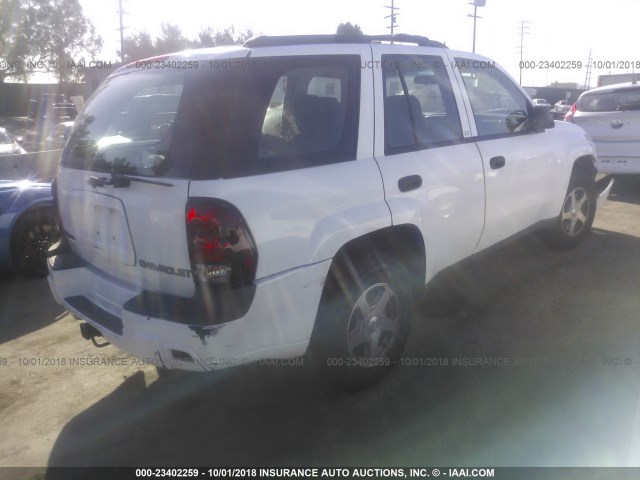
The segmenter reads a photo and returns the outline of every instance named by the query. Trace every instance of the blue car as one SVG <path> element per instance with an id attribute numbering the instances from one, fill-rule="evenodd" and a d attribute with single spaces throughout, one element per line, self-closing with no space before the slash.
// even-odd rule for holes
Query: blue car
<path id="1" fill-rule="evenodd" d="M 0 180 L 0 271 L 18 271 L 26 275 L 36 277 L 42 277 L 47 275 L 46 254 L 49 246 L 57 241 L 59 234 L 54 215 L 51 183 L 47 182 Z"/>

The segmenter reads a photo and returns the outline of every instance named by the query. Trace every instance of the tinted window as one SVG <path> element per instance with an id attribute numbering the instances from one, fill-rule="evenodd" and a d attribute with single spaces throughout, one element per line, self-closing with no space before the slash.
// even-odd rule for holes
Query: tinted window
<path id="1" fill-rule="evenodd" d="M 382 59 L 384 82 L 385 138 L 385 152 L 391 153 L 444 144 L 461 139 L 462 135 L 459 116 L 452 88 L 441 57 L 421 56 L 406 56 L 384 55 Z"/>
<path id="2" fill-rule="evenodd" d="M 528 131 L 528 101 L 524 95 L 513 82 L 498 69 L 482 62 L 466 59 L 458 58 L 454 61 L 462 76 L 464 84 L 467 90 L 479 136 L 503 135 Z"/>
<path id="3" fill-rule="evenodd" d="M 632 89 L 618 90 L 613 92 L 586 94 L 579 98 L 576 107 L 578 111 L 593 112 L 602 112 L 628 110 L 636 110 L 640 109 L 640 89 L 634 88 Z"/>
<path id="4" fill-rule="evenodd" d="M 136 71 L 114 77 L 103 84 L 88 103 L 63 154 L 63 166 L 99 172 L 204 179 L 245 175 L 354 159 L 356 154 L 359 101 L 359 56 L 297 56 L 225 61 L 220 69 L 203 68 L 185 71 Z"/>
<path id="5" fill-rule="evenodd" d="M 323 152 L 329 157 L 342 152 L 336 152 L 344 129 L 348 103 L 346 96 L 349 84 L 349 70 L 343 66 L 300 67 L 286 71 L 277 81 L 264 116 L 258 153 L 258 159 L 267 160 Z"/>
<path id="6" fill-rule="evenodd" d="M 171 170 L 172 164 L 169 151 L 173 128 L 184 83 L 184 73 L 164 71 L 160 72 L 136 72 L 115 77 L 102 84 L 92 99 L 85 107 L 83 114 L 76 122 L 76 128 L 62 158 L 62 164 L 68 167 L 107 173 L 117 173 L 147 176 L 164 176 Z M 53 134 L 63 136 L 64 125 L 60 125 Z"/>

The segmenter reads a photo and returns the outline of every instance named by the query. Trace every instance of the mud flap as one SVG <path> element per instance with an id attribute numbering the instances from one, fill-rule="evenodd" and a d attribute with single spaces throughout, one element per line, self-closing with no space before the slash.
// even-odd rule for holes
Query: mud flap
<path id="1" fill-rule="evenodd" d="M 596 213 L 599 208 L 606 203 L 607 200 L 613 185 L 615 181 L 612 175 L 608 175 L 596 181 L 596 193 L 597 197 L 596 206 Z"/>

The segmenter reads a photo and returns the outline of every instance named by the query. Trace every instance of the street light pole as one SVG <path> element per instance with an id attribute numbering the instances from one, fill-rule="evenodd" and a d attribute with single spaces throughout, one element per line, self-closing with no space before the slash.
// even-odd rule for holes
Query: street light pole
<path id="1" fill-rule="evenodd" d="M 472 52 L 475 53 L 476 41 L 476 33 L 477 13 L 477 5 L 474 4 L 473 24 L 473 45 Z"/>
<path id="2" fill-rule="evenodd" d="M 477 18 L 482 18 L 477 15 L 477 8 L 486 6 L 486 0 L 474 0 L 468 4 L 475 6 L 474 7 L 474 13 L 467 15 L 473 18 L 473 46 L 472 50 L 475 54 L 476 42 L 476 36 Z"/>

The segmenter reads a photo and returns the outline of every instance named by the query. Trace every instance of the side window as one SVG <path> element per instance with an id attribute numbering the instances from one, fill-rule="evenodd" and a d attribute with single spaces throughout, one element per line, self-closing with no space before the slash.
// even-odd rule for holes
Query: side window
<path id="1" fill-rule="evenodd" d="M 461 58 L 455 58 L 455 64 L 460 72 L 467 90 L 479 136 L 485 136 L 511 134 L 528 131 L 528 102 L 525 96 L 509 78 L 496 68 L 485 62 Z"/>
<path id="2" fill-rule="evenodd" d="M 258 162 L 268 162 L 279 159 L 302 157 L 312 160 L 314 156 L 329 161 L 338 160 L 347 156 L 355 156 L 355 140 L 357 133 L 357 93 L 359 89 L 359 76 L 356 69 L 339 61 L 333 63 L 325 57 L 319 57 L 318 65 L 313 65 L 313 59 L 308 59 L 307 65 L 295 67 L 296 60 L 284 65 L 274 83 L 263 119 L 257 157 Z"/>
<path id="3" fill-rule="evenodd" d="M 456 142 L 462 138 L 460 119 L 450 81 L 441 58 L 434 56 L 382 55 L 384 85 L 384 106 L 385 154 L 392 154 Z"/>

